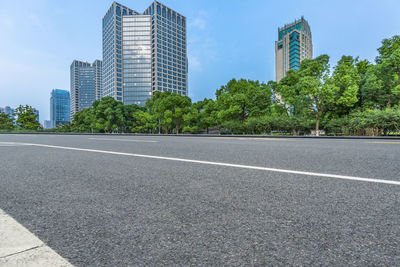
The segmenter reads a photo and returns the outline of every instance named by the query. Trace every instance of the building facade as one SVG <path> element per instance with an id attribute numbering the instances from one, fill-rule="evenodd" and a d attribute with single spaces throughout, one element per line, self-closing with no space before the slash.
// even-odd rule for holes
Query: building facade
<path id="1" fill-rule="evenodd" d="M 103 19 L 102 23 L 103 33 L 103 73 L 102 71 L 103 79 L 103 97 L 110 96 L 119 101 L 123 101 L 123 80 L 122 63 L 122 16 L 131 15 L 139 15 L 139 13 L 120 4 L 115 2 L 113 2 Z"/>
<path id="2" fill-rule="evenodd" d="M 59 89 L 53 89 L 51 93 L 50 102 L 50 127 L 56 127 L 63 124 L 67 123 L 70 119 L 70 94 L 68 91 Z"/>
<path id="3" fill-rule="evenodd" d="M 188 87 L 187 74 L 188 70 L 186 18 L 177 12 L 155 1 L 141 14 L 133 10 L 114 2 L 103 19 L 103 96 L 111 96 L 125 104 L 133 104 L 144 105 L 146 100 L 151 97 L 154 91 L 167 91 L 183 95 L 188 95 Z"/>
<path id="4" fill-rule="evenodd" d="M 103 85 L 102 78 L 102 61 L 98 60 L 95 60 L 92 65 L 92 66 L 94 69 L 95 90 L 95 100 L 100 100 L 102 97 L 102 83 Z"/>
<path id="5" fill-rule="evenodd" d="M 307 21 L 306 21 L 303 16 L 300 20 L 296 20 L 292 23 L 278 29 L 278 41 L 275 42 L 276 68 L 276 81 L 279 82 L 282 78 L 286 76 L 287 71 L 291 69 L 295 70 L 299 70 L 300 63 L 303 59 L 307 58 L 311 59 L 313 55 L 312 38 L 310 27 Z"/>
<path id="6" fill-rule="evenodd" d="M 46 129 L 50 129 L 52 128 L 52 124 L 51 120 L 44 120 L 43 124 L 43 128 Z M 69 115 L 68 113 L 68 117 L 69 119 Z"/>
<path id="7" fill-rule="evenodd" d="M 92 64 L 82 61 L 74 60 L 71 65 L 70 70 L 70 120 L 72 120 L 75 113 L 83 109 L 90 107 L 95 100 L 100 100 L 102 93 L 102 61 L 97 60 Z"/>

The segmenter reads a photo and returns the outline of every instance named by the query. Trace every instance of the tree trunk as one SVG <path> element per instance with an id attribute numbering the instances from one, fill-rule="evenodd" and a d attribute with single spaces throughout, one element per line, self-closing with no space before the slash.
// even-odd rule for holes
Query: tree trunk
<path id="1" fill-rule="evenodd" d="M 315 132 L 316 136 L 319 136 L 319 128 L 320 116 L 318 111 L 316 118 Z"/>

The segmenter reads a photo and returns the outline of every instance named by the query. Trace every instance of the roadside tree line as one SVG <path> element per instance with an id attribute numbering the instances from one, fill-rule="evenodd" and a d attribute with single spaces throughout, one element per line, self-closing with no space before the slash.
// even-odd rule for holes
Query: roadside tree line
<path id="1" fill-rule="evenodd" d="M 16 108 L 13 115 L 4 113 L 0 111 L 0 131 L 7 131 L 5 132 L 14 131 L 38 131 L 43 129 L 38 121 L 38 115 L 34 111 L 32 107 L 28 105 L 21 105 Z"/>
<path id="2" fill-rule="evenodd" d="M 109 97 L 94 102 L 92 107 L 76 113 L 72 122 L 51 130 L 53 131 L 107 133 L 210 133 L 233 134 L 318 134 L 321 130 L 328 135 L 383 135 L 400 134 L 400 35 L 383 40 L 374 64 L 351 56 L 343 56 L 332 69 L 327 55 L 321 55 L 314 59 L 306 59 L 301 62 L 299 70 L 289 70 L 284 78 L 278 83 L 271 81 L 267 83 L 243 79 L 233 79 L 216 91 L 216 99 L 206 99 L 193 103 L 189 97 L 166 92 L 155 92 L 143 107 L 135 105 L 125 105 Z"/>

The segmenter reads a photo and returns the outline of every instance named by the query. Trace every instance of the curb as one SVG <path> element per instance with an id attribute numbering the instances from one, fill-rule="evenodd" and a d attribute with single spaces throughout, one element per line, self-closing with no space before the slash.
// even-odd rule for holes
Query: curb
<path id="1" fill-rule="evenodd" d="M 41 132 L 24 132 L 18 133 L 8 132 L 1 132 L 0 134 L 9 135 L 7 134 L 27 135 L 31 134 L 42 135 L 69 135 L 102 136 L 143 136 L 166 137 L 201 137 L 205 138 L 209 137 L 218 138 L 230 137 L 239 138 L 282 138 L 305 139 L 358 139 L 387 140 L 400 140 L 400 136 L 304 136 L 282 135 L 276 135 L 278 136 L 270 135 L 229 135 L 207 134 L 146 134 L 124 133 L 114 133 L 110 134 L 102 133 L 79 133 Z"/>

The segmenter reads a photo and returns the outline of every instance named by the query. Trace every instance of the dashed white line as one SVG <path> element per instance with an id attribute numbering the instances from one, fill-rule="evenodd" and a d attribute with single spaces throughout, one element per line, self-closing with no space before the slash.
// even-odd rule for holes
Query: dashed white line
<path id="1" fill-rule="evenodd" d="M 151 143 L 155 143 L 159 141 L 150 140 L 146 140 L 130 139 L 122 139 L 106 138 L 87 138 L 91 140 L 96 140 L 111 141 L 115 141 L 132 142 L 138 142 Z"/>
<path id="2" fill-rule="evenodd" d="M 400 181 L 381 179 L 341 175 L 312 172 L 299 171 L 283 169 L 263 167 L 247 165 L 236 164 L 217 162 L 198 160 L 187 159 L 179 158 L 148 155 L 121 152 L 90 149 L 72 147 L 68 147 L 51 145 L 40 144 L 26 143 L 15 143 L 29 146 L 33 146 L 51 148 L 69 150 L 90 152 L 117 155 L 145 158 L 164 160 L 184 162 L 202 164 L 219 166 L 249 169 L 267 171 L 283 173 L 322 177 L 355 181 L 375 183 L 395 185 L 400 185 Z"/>

